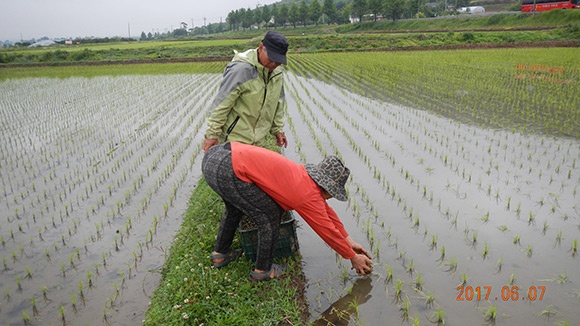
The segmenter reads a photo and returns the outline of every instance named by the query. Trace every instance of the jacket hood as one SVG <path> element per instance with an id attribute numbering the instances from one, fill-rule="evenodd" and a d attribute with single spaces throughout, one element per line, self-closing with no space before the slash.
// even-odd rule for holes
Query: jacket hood
<path id="1" fill-rule="evenodd" d="M 256 67 L 260 71 L 267 69 L 259 63 L 258 58 L 258 53 L 257 48 L 253 49 L 250 49 L 243 52 L 239 52 L 236 50 L 234 50 L 234 56 L 231 61 L 234 62 L 245 62 L 250 64 Z M 280 66 L 274 69 L 273 74 L 276 74 L 282 71 L 282 67 Z"/>

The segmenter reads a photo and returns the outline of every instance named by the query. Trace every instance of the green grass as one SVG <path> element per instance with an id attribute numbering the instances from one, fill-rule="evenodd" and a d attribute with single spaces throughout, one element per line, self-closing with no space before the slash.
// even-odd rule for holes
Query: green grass
<path id="1" fill-rule="evenodd" d="M 151 301 L 143 325 L 265 325 L 280 324 L 297 325 L 305 323 L 299 313 L 303 307 L 299 301 L 301 294 L 297 292 L 301 285 L 296 283 L 296 279 L 300 279 L 301 267 L 297 258 L 285 259 L 290 265 L 289 276 L 269 282 L 253 283 L 246 279 L 254 265 L 244 257 L 221 269 L 212 268 L 209 257 L 213 249 L 220 218 L 223 212 L 223 205 L 218 195 L 214 193 L 204 180 L 201 180 L 191 198 L 190 206 L 184 218 L 182 226 L 173 243 L 162 272 L 163 278 Z M 240 246 L 238 241 L 233 247 Z"/>
<path id="2" fill-rule="evenodd" d="M 188 74 L 211 73 L 222 73 L 227 62 L 217 61 L 215 62 L 162 63 L 142 64 L 131 64 L 123 65 L 119 64 L 105 65 L 54 66 L 26 67 L 15 67 L 0 69 L 0 81 L 5 79 L 14 78 L 27 78 L 44 77 L 57 78 L 80 77 L 113 76 L 134 75 L 151 74 L 155 75 L 170 74 Z"/>
<path id="3" fill-rule="evenodd" d="M 499 14 L 481 17 L 475 17 L 467 15 L 452 16 L 446 19 L 426 19 L 397 21 L 365 22 L 358 24 L 349 24 L 340 26 L 336 30 L 340 33 L 346 33 L 370 31 L 386 31 L 384 30 L 399 31 L 444 30 L 457 30 L 507 28 L 511 29 L 564 26 L 571 24 L 578 26 L 580 23 L 580 11 L 568 10 L 555 10 L 547 12 L 539 13 L 535 15 L 525 13 L 515 14 Z"/>

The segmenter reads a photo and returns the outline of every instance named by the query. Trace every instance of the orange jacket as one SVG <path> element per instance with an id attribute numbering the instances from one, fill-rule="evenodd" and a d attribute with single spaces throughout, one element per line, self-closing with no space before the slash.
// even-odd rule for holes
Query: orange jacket
<path id="1" fill-rule="evenodd" d="M 254 183 L 271 197 L 285 210 L 293 210 L 300 215 L 321 238 L 334 250 L 346 259 L 352 258 L 356 254 L 346 240 L 348 234 L 336 213 L 323 198 L 319 187 L 309 175 L 303 165 L 296 163 L 273 151 L 255 146 L 232 142 L 231 144 L 233 169 L 237 177 L 244 182 Z"/>

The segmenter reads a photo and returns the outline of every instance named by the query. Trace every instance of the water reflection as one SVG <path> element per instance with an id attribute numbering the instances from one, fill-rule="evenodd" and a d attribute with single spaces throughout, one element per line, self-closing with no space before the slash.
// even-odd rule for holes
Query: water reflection
<path id="1" fill-rule="evenodd" d="M 371 277 L 367 276 L 363 276 L 358 278 L 354 283 L 350 292 L 333 303 L 326 309 L 314 323 L 313 325 L 318 326 L 334 325 L 338 326 L 343 325 L 348 325 L 352 315 L 356 313 L 361 305 L 365 303 L 372 297 L 370 294 L 372 287 Z"/>

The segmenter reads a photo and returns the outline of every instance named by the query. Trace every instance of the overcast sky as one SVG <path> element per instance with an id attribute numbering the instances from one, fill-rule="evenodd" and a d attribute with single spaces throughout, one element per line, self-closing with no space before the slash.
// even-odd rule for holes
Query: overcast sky
<path id="1" fill-rule="evenodd" d="M 0 41 L 9 40 L 13 41 L 39 39 L 45 36 L 51 38 L 101 37 L 126 36 L 138 37 L 143 32 L 165 32 L 180 27 L 180 22 L 185 22 L 189 25 L 202 26 L 207 23 L 225 22 L 227 16 L 230 11 L 242 8 L 254 9 L 258 4 L 262 5 L 275 3 L 280 0 L 0 0 Z"/>

